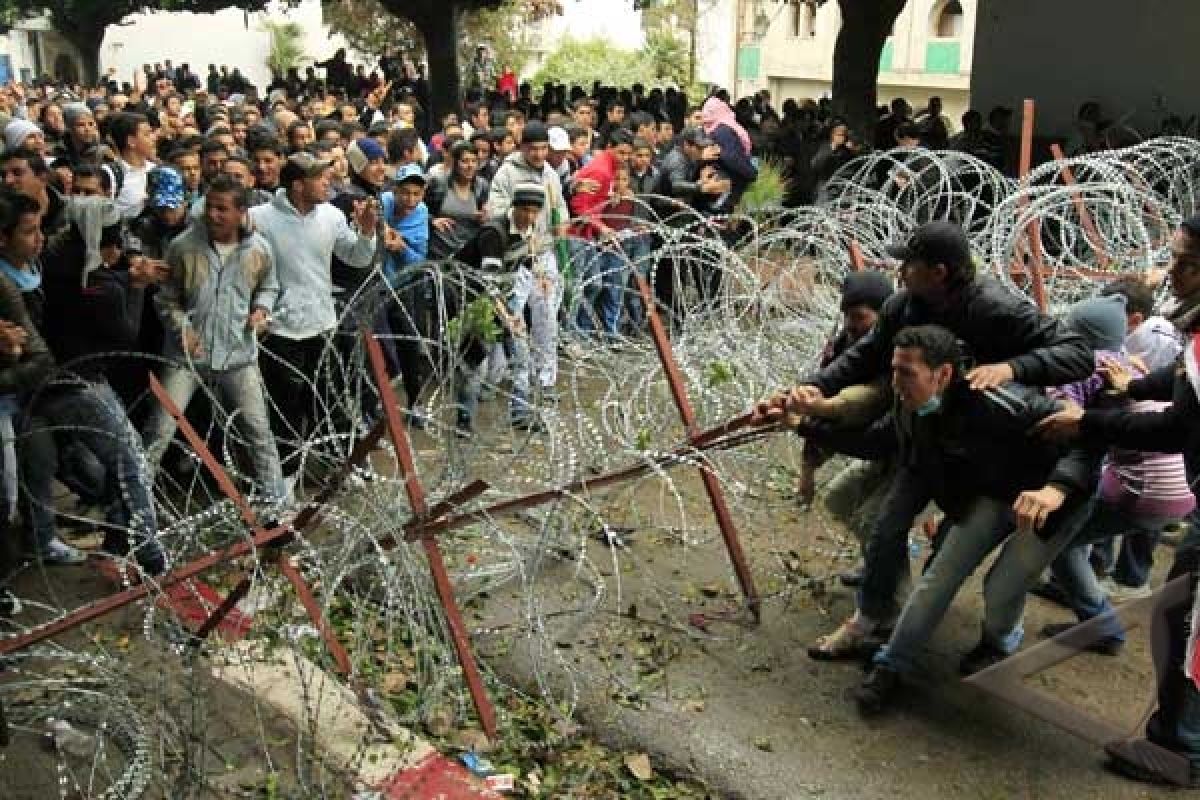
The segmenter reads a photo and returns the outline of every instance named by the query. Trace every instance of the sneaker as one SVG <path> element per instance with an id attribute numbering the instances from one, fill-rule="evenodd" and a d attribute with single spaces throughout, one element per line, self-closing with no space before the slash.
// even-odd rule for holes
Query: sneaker
<path id="1" fill-rule="evenodd" d="M 519 430 L 531 433 L 540 433 L 545 432 L 546 428 L 537 416 L 533 414 L 522 414 L 511 417 L 511 423 L 512 427 Z"/>
<path id="2" fill-rule="evenodd" d="M 1039 583 L 1030 589 L 1030 593 L 1068 609 L 1072 608 L 1068 594 L 1058 583 L 1052 580 L 1048 580 Z"/>
<path id="3" fill-rule="evenodd" d="M 1117 656 L 1123 651 L 1125 640 L 1115 636 L 1104 636 L 1089 643 L 1083 649 L 1089 652 L 1107 656 Z M 1054 638 L 1074 628 L 1079 623 L 1056 623 L 1045 625 L 1041 630 L 1041 635 L 1045 638 Z"/>
<path id="4" fill-rule="evenodd" d="M 964 676 L 969 676 L 988 668 L 1007 658 L 1008 654 L 991 643 L 981 642 L 974 649 L 966 654 L 960 662 L 959 671 Z"/>
<path id="5" fill-rule="evenodd" d="M 1110 577 L 1100 581 L 1100 585 L 1105 591 L 1110 601 L 1114 604 L 1119 605 L 1134 600 L 1143 599 L 1152 595 L 1154 591 L 1147 585 L 1137 587 L 1120 584 Z"/>
<path id="6" fill-rule="evenodd" d="M 59 566 L 84 564 L 87 559 L 86 554 L 80 550 L 69 545 L 56 537 L 49 542 L 37 555 L 38 559 L 45 564 Z"/>
<path id="7" fill-rule="evenodd" d="M 23 605 L 15 593 L 10 589 L 6 587 L 0 587 L 0 617 L 10 617 L 21 613 L 23 609 Z"/>
<path id="8" fill-rule="evenodd" d="M 1185 756 L 1144 739 L 1130 739 L 1132 740 L 1111 742 L 1103 747 L 1109 758 L 1104 767 L 1117 775 L 1131 780 L 1154 785 L 1165 785 L 1186 788 L 1200 788 L 1200 775 Z"/>
<path id="9" fill-rule="evenodd" d="M 843 586 L 851 588 L 861 587 L 864 580 L 865 568 L 860 566 L 856 569 L 844 572 L 838 575 L 839 580 Z"/>
<path id="10" fill-rule="evenodd" d="M 864 716 L 874 716 L 880 714 L 891 704 L 902 684 L 900 673 L 890 668 L 880 665 L 874 665 L 864 682 L 853 694 L 860 713 Z"/>

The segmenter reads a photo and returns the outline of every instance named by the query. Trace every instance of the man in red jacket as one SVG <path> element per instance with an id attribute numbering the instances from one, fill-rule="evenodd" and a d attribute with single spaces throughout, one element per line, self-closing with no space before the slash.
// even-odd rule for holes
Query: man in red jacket
<path id="1" fill-rule="evenodd" d="M 626 128 L 616 128 L 609 134 L 606 147 L 573 177 L 575 189 L 570 201 L 570 209 L 576 220 L 573 232 L 590 243 L 583 251 L 585 267 L 580 271 L 584 290 L 576 320 L 577 328 L 588 333 L 595 329 L 591 307 L 598 299 L 601 324 L 608 335 L 616 335 L 619 328 L 621 308 L 621 293 L 627 279 L 624 260 L 613 230 L 603 221 L 602 216 L 610 199 L 617 170 L 629 163 L 633 149 L 633 136 Z"/>

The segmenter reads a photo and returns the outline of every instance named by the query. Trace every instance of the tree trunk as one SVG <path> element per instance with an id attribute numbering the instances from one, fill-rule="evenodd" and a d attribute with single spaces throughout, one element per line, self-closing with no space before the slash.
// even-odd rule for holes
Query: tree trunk
<path id="1" fill-rule="evenodd" d="M 846 118 L 852 129 L 867 142 L 872 141 L 874 129 L 878 120 L 877 103 L 879 65 L 884 45 L 896 19 L 908 0 L 838 0 L 842 18 L 842 24 L 834 49 L 832 98 L 834 113 Z"/>
<path id="2" fill-rule="evenodd" d="M 92 30 L 56 24 L 57 28 L 62 36 L 78 50 L 82 63 L 82 69 L 81 82 L 86 86 L 94 86 L 98 84 L 100 71 L 99 58 L 105 29 L 102 25 L 98 30 Z M 52 72 L 54 65 L 44 65 L 44 69 L 48 72 Z"/>
<path id="3" fill-rule="evenodd" d="M 457 0 L 446 0 L 439 9 L 426 12 L 411 4 L 395 0 L 387 0 L 384 5 L 392 13 L 410 19 L 424 39 L 429 68 L 429 76 L 432 108 L 430 117 L 432 124 L 437 125 L 446 113 L 459 112 L 462 98 L 458 51 L 462 10 Z"/>

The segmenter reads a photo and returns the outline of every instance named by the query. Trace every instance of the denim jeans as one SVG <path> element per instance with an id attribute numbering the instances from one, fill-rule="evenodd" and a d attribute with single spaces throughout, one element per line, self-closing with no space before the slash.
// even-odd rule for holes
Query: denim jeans
<path id="1" fill-rule="evenodd" d="M 1200 567 L 1200 509 L 1188 516 L 1189 527 L 1183 541 L 1176 550 L 1175 559 L 1167 578 L 1167 582 L 1188 574 L 1189 591 L 1185 602 L 1167 610 L 1165 622 L 1169 644 L 1168 663 L 1155 665 L 1158 676 L 1158 709 L 1147 724 L 1146 735 L 1150 741 L 1187 757 L 1191 761 L 1193 776 L 1200 772 L 1200 691 L 1184 671 L 1192 612 L 1195 601 L 1196 574 Z"/>
<path id="2" fill-rule="evenodd" d="M 917 474 L 909 469 L 901 468 L 897 471 L 876 518 L 864 551 L 864 570 L 863 583 L 858 592 L 858 608 L 866 616 L 878 622 L 887 622 L 893 619 L 899 610 L 897 596 L 899 588 L 909 577 L 910 566 L 908 544 L 910 530 L 918 516 L 931 500 L 931 495 Z"/>
<path id="3" fill-rule="evenodd" d="M 1110 541 L 1117 536 L 1134 532 L 1157 533 L 1172 519 L 1161 517 L 1135 516 L 1106 503 L 1098 497 L 1094 497 L 1087 503 L 1087 510 L 1072 531 L 1066 547 L 1057 556 L 1051 565 L 1054 578 L 1065 591 L 1079 620 L 1084 621 L 1112 611 L 1105 591 L 1100 584 L 1089 561 L 1089 545 L 1099 542 Z M 1105 625 L 1103 634 L 1124 640 L 1124 631 L 1116 617 L 1110 617 L 1111 622 Z"/>
<path id="4" fill-rule="evenodd" d="M 1008 503 L 981 497 L 973 501 L 965 512 L 941 538 L 939 551 L 911 593 L 889 641 L 875 656 L 875 663 L 902 672 L 913 672 L 915 658 L 941 620 L 962 584 L 1011 531 L 1012 512 Z M 991 623 L 997 600 L 1012 596 L 1011 588 L 999 584 L 1004 572 L 999 566 L 1011 556 L 1006 549 L 985 580 L 985 639 L 1007 652 L 1012 652 L 1019 644 L 1022 632 L 1019 623 L 1010 630 L 999 630 Z M 1034 534 L 1021 534 L 1035 539 Z"/>
<path id="5" fill-rule="evenodd" d="M 627 277 L 625 257 L 619 249 L 591 242 L 585 253 L 585 267 L 581 280 L 581 292 L 580 303 L 576 316 L 576 327 L 580 332 L 590 333 L 596 331 L 596 315 L 604 333 L 613 336 L 618 335 L 622 306 L 622 300 Z"/>
<path id="6" fill-rule="evenodd" d="M 626 238 L 623 243 L 623 249 L 631 268 L 651 285 L 654 261 L 650 256 L 652 238 L 651 234 L 644 233 Z M 646 318 L 644 303 L 639 287 L 631 275 L 628 294 L 626 298 L 626 308 L 632 330 L 639 331 L 644 327 Z"/>
<path id="7" fill-rule="evenodd" d="M 275 440 L 272 434 L 262 378 L 256 365 L 252 364 L 220 372 L 192 370 L 171 365 L 164 370 L 162 383 L 177 407 L 185 412 L 196 390 L 202 384 L 215 390 L 224 408 L 225 416 L 243 439 L 261 490 L 271 504 L 286 500 L 287 493 Z M 156 469 L 177 430 L 177 422 L 160 404 L 150 414 L 145 435 L 147 456 L 152 469 Z"/>
<path id="8" fill-rule="evenodd" d="M 892 481 L 894 473 L 891 461 L 868 461 L 853 459 L 826 485 L 823 501 L 826 510 L 855 536 L 864 554 L 872 533 L 872 521 L 878 517 Z M 901 608 L 911 589 L 911 567 L 899 566 L 893 603 L 895 609 Z"/>
<path id="9" fill-rule="evenodd" d="M 40 549 L 56 536 L 52 485 L 59 466 L 55 435 L 64 433 L 77 437 L 99 459 L 105 470 L 105 500 L 110 504 L 106 522 L 110 528 L 105 540 L 105 549 L 123 556 L 129 547 L 128 536 L 132 534 L 139 562 L 153 570 L 161 567 L 164 557 L 157 539 L 157 524 L 148 469 L 143 455 L 140 437 L 133 428 L 118 397 L 107 384 L 91 384 L 85 388 L 57 391 L 39 398 L 25 426 L 19 449 L 34 543 Z"/>

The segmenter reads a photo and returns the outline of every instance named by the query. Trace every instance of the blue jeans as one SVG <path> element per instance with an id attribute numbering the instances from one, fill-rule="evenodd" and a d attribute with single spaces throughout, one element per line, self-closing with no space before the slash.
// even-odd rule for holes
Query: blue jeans
<path id="1" fill-rule="evenodd" d="M 627 278 L 625 259 L 623 253 L 608 246 L 591 243 L 584 252 L 585 264 L 581 280 L 581 296 L 576 318 L 576 327 L 580 332 L 590 333 L 596 330 L 595 314 L 599 316 L 600 328 L 607 334 L 615 336 L 619 331 L 622 298 Z"/>
<path id="2" fill-rule="evenodd" d="M 636 271 L 653 288 L 652 277 L 654 261 L 650 256 L 651 250 L 651 234 L 640 234 L 626 239 L 623 243 L 623 249 L 632 270 Z M 646 316 L 643 299 L 637 283 L 630 278 L 629 293 L 626 300 L 626 308 L 631 326 L 634 331 L 639 331 L 644 327 Z"/>
<path id="3" fill-rule="evenodd" d="M 1172 519 L 1167 518 L 1131 515 L 1094 497 L 1088 501 L 1086 513 L 1074 528 L 1065 548 L 1054 560 L 1051 565 L 1054 578 L 1064 589 L 1078 618 L 1082 622 L 1112 611 L 1112 607 L 1089 562 L 1089 545 L 1099 542 L 1110 541 L 1117 536 L 1134 532 L 1157 533 Z M 1110 615 L 1110 622 L 1104 626 L 1104 635 L 1124 640 L 1124 632 L 1118 620 Z"/>
<path id="4" fill-rule="evenodd" d="M 177 406 L 184 412 L 201 383 L 216 390 L 223 407 L 224 415 L 243 439 L 246 450 L 251 459 L 260 489 L 270 503 L 281 503 L 287 498 L 287 490 L 274 437 L 271 431 L 264 386 L 257 365 L 252 364 L 223 371 L 196 371 L 171 365 L 164 370 L 162 384 Z M 177 427 L 175 419 L 160 405 L 156 405 L 147 422 L 145 437 L 147 456 L 152 469 L 156 469 L 164 453 L 174 437 Z"/>
<path id="5" fill-rule="evenodd" d="M 133 537 L 139 562 L 151 572 L 160 571 L 166 560 L 157 538 L 157 524 L 149 475 L 138 434 L 133 428 L 118 397 L 107 384 L 91 384 L 85 388 L 57 391 L 39 398 L 25 427 L 20 452 L 31 526 L 36 546 L 42 548 L 57 536 L 52 485 L 58 466 L 58 457 L 54 439 L 56 433 L 68 433 L 78 438 L 99 460 L 105 471 L 104 499 L 109 504 L 105 550 L 123 556 L 129 549 L 128 535 Z"/>
<path id="6" fill-rule="evenodd" d="M 1020 531 L 1013 534 L 1013 516 L 1010 504 L 991 498 L 976 498 L 953 524 L 938 537 L 939 548 L 907 602 L 889 643 L 877 654 L 875 662 L 899 671 L 913 671 L 916 653 L 929 638 L 962 585 L 995 548 L 1003 544 L 1002 550 L 985 579 L 983 592 L 985 604 L 982 641 L 1006 653 L 1012 653 L 1019 647 L 1023 634 L 1022 622 L 1026 595 L 1045 567 L 1070 539 L 1087 509 L 1087 504 L 1068 500 L 1061 510 L 1051 515 L 1043 532 Z"/>
<path id="7" fill-rule="evenodd" d="M 990 498 L 980 497 L 971 502 L 966 512 L 942 535 L 939 550 L 911 593 L 889 641 L 875 656 L 875 663 L 902 672 L 914 672 L 916 656 L 941 620 L 961 586 L 996 547 L 1008 537 L 1012 524 L 1012 512 L 1009 504 Z M 1006 652 L 1012 652 L 1018 647 L 1023 633 L 1019 622 L 1026 588 L 1023 582 L 1015 586 L 1010 572 L 1005 569 L 1005 562 L 1014 560 L 1022 549 L 1020 545 L 1012 550 L 1007 546 L 986 578 L 984 587 L 985 603 L 984 640 Z M 1013 600 L 1020 596 L 1020 609 L 1013 620 Z M 1012 538 L 1037 539 L 1036 535 L 1027 532 Z M 1027 541 L 1020 544 L 1034 546 L 1035 542 Z"/>
<path id="8" fill-rule="evenodd" d="M 898 590 L 904 580 L 908 580 L 910 567 L 908 543 L 910 530 L 915 520 L 932 498 L 917 474 L 908 469 L 900 468 L 896 472 L 886 496 L 881 506 L 864 549 L 864 570 L 863 583 L 858 592 L 857 605 L 862 614 L 878 622 L 887 622 L 893 619 L 899 610 L 897 603 Z"/>

